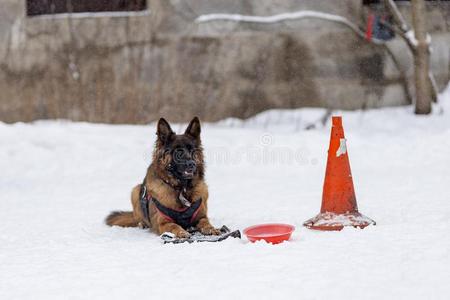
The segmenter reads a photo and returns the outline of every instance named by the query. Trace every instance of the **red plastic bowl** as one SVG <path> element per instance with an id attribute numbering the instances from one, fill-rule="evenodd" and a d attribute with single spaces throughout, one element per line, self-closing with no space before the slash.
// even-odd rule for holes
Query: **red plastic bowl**
<path id="1" fill-rule="evenodd" d="M 247 228 L 243 231 L 246 236 L 250 242 L 254 242 L 260 240 L 264 240 L 269 243 L 277 244 L 290 239 L 292 233 L 295 229 L 295 227 L 288 224 L 284 224 L 273 223 L 269 224 L 265 224 L 255 225 Z"/>

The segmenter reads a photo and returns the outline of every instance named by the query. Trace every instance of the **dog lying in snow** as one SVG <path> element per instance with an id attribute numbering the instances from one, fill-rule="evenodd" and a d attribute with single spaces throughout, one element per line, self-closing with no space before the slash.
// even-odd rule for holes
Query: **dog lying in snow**
<path id="1" fill-rule="evenodd" d="M 134 187 L 131 194 L 132 212 L 114 211 L 106 219 L 106 224 L 113 226 L 149 228 L 156 233 L 161 234 L 168 231 L 179 238 L 186 238 L 190 234 L 185 230 L 193 226 L 204 235 L 219 235 L 221 232 L 210 224 L 207 214 L 208 188 L 204 180 L 204 162 L 200 136 L 201 128 L 199 119 L 195 117 L 189 124 L 184 134 L 175 134 L 166 120 L 162 118 L 157 123 L 157 139 L 153 153 L 152 162 L 148 168 L 143 183 Z"/>

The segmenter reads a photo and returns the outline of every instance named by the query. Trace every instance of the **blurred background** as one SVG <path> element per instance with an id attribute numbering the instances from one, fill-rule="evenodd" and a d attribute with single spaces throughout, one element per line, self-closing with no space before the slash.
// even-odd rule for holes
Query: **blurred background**
<path id="1" fill-rule="evenodd" d="M 177 122 L 189 121 L 195 114 L 205 121 L 215 121 L 229 117 L 247 118 L 270 108 L 324 107 L 332 109 L 361 109 L 410 104 L 415 95 L 410 83 L 414 72 L 413 57 L 406 43 L 389 25 L 392 17 L 380 1 L 346 0 L 263 0 L 259 1 L 207 0 L 0 0 L 0 121 L 9 122 L 55 119 L 109 123 L 148 123 L 162 116 Z M 450 79 L 450 1 L 426 1 L 426 28 L 431 37 L 430 67 L 440 92 Z M 360 34 L 346 26 L 323 18 L 283 19 L 273 22 L 244 22 L 217 18 L 201 23 L 202 16 L 219 13 L 255 16 L 270 16 L 306 10 L 325 13 L 344 18 L 356 26 Z M 410 1 L 394 1 L 406 21 L 411 24 Z M 377 44 L 376 39 L 384 41 Z"/>

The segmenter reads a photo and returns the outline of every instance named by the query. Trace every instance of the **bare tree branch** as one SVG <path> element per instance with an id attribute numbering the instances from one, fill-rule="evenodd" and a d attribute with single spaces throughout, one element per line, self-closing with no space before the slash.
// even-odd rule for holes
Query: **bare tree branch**
<path id="1" fill-rule="evenodd" d="M 407 45 L 413 53 L 416 50 L 415 46 L 411 39 L 407 36 L 407 33 L 411 31 L 409 30 L 405 32 L 402 30 L 397 26 L 393 26 L 389 23 L 385 21 L 380 21 L 381 24 L 386 27 L 392 30 L 397 34 L 405 41 Z"/>
<path id="2" fill-rule="evenodd" d="M 414 75 L 416 90 L 416 97 L 415 114 L 429 114 L 431 111 L 431 92 L 432 88 L 429 84 L 430 79 L 429 72 L 429 44 L 427 40 L 426 23 L 425 0 L 411 0 L 412 10 L 412 17 L 415 39 L 417 40 L 416 51 L 414 57 L 415 70 Z"/>
<path id="3" fill-rule="evenodd" d="M 395 31 L 406 43 L 410 49 L 414 57 L 417 55 L 417 42 L 413 42 L 414 37 L 413 32 L 403 17 L 394 1 L 392 0 L 384 0 L 384 4 L 386 8 L 393 17 L 394 21 L 397 26 L 392 26 L 383 21 L 383 25 L 387 26 Z M 431 95 L 433 102 L 437 102 L 438 90 L 434 77 L 430 69 L 428 73 L 427 79 L 429 87 L 431 90 Z M 425 39 L 428 43 L 428 52 L 431 53 L 431 45 L 430 41 L 428 34 Z"/>
<path id="4" fill-rule="evenodd" d="M 405 20 L 401 14 L 397 6 L 393 0 L 384 0 L 384 4 L 386 8 L 394 18 L 394 21 L 401 30 L 405 33 L 409 31 L 410 27 Z"/>
<path id="5" fill-rule="evenodd" d="M 403 68 L 401 64 L 395 56 L 394 54 L 389 47 L 385 44 L 386 45 L 382 45 L 382 46 L 386 52 L 391 58 L 393 62 L 400 74 L 400 77 L 403 78 L 402 83 L 402 87 L 404 91 L 407 100 L 409 104 L 413 104 L 413 96 L 411 92 L 412 90 L 412 85 L 408 79 L 406 72 Z"/>
<path id="6" fill-rule="evenodd" d="M 439 92 L 437 91 L 439 90 L 433 73 L 432 73 L 430 68 L 428 75 L 429 83 L 431 88 L 432 94 L 432 96 L 433 102 L 437 102 Z"/>

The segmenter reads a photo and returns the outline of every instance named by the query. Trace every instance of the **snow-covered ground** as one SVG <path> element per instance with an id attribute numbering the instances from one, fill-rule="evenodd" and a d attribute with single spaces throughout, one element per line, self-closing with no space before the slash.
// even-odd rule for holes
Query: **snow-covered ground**
<path id="1" fill-rule="evenodd" d="M 243 229 L 250 225 L 267 222 L 287 222 L 297 227 L 291 241 L 278 245 L 261 243 L 251 244 L 245 239 L 233 239 L 218 243 L 163 245 L 158 236 L 139 229 L 110 228 L 103 224 L 103 219 L 112 209 L 130 210 L 129 195 L 131 187 L 142 180 L 149 161 L 155 134 L 154 126 L 118 126 L 52 121 L 7 125 L 0 122 L 0 299 L 173 299 L 177 298 L 228 299 L 448 299 L 450 259 L 450 195 L 447 185 L 450 181 L 450 90 L 442 99 L 443 112 L 426 117 L 413 116 L 411 108 L 393 108 L 361 112 L 343 112 L 349 153 L 360 211 L 377 221 L 378 225 L 361 230 L 349 228 L 339 232 L 315 232 L 302 227 L 302 223 L 319 212 L 329 135 L 329 123 L 323 128 L 302 131 L 302 126 L 320 118 L 322 110 L 271 111 L 244 122 L 229 120 L 214 124 L 203 124 L 203 139 L 207 157 L 207 179 L 210 189 L 210 216 L 215 226 L 225 224 L 234 229 Z"/>

